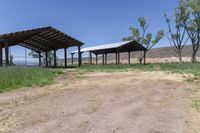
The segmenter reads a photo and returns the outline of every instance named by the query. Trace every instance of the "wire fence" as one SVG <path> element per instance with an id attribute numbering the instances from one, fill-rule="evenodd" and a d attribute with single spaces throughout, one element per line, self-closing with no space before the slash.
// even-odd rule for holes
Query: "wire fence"
<path id="1" fill-rule="evenodd" d="M 39 64 L 39 59 L 27 56 L 17 56 L 11 55 L 9 58 L 10 63 L 13 65 L 17 65 L 22 66 L 20 65 L 27 66 L 38 66 Z M 3 59 L 4 61 L 3 62 L 5 63 L 5 56 Z"/>

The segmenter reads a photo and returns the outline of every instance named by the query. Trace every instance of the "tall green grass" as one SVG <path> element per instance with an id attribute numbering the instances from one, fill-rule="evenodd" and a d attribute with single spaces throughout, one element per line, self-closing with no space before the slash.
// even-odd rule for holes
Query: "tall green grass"
<path id="1" fill-rule="evenodd" d="M 200 76 L 200 63 L 193 63 L 195 64 L 191 63 L 157 63 L 159 64 L 154 64 L 154 66 L 156 66 L 162 70 L 167 71 L 171 71 L 177 73 L 183 73 L 194 74 L 196 76 Z"/>
<path id="2" fill-rule="evenodd" d="M 192 101 L 192 105 L 191 106 L 195 109 L 199 111 L 200 111 L 200 97 L 197 98 L 193 100 Z"/>
<path id="3" fill-rule="evenodd" d="M 107 72 L 124 71 L 138 70 L 149 71 L 160 70 L 165 71 L 169 71 L 179 73 L 183 73 L 194 74 L 196 76 L 200 76 L 200 63 L 194 63 L 196 64 L 188 63 L 150 63 L 152 64 L 142 65 L 138 64 L 130 65 L 123 64 L 117 65 L 113 64 L 105 65 L 83 65 L 82 67 L 78 68 L 83 71 L 90 72 L 98 71 L 101 72 Z"/>
<path id="4" fill-rule="evenodd" d="M 0 92 L 8 91 L 10 90 L 19 88 L 24 87 L 41 86 L 52 83 L 53 79 L 57 74 L 62 73 L 60 72 L 62 71 L 43 68 L 33 67 L 2 67 L 4 68 L 0 68 Z M 83 65 L 82 67 L 78 68 L 77 69 L 82 72 L 111 72 L 130 71 L 136 70 L 151 71 L 158 70 L 175 72 L 178 73 L 186 73 L 193 74 L 196 76 L 200 77 L 200 63 L 190 64 L 192 63 L 151 63 L 153 64 L 141 65 L 140 64 L 128 65 L 123 64 L 117 65 L 113 64 L 105 65 Z"/>
<path id="5" fill-rule="evenodd" d="M 0 92 L 8 91 L 10 90 L 19 88 L 24 87 L 41 86 L 51 83 L 53 79 L 58 73 L 57 71 L 47 69 L 43 68 L 33 67 L 2 67 L 4 68 L 0 68 Z"/>

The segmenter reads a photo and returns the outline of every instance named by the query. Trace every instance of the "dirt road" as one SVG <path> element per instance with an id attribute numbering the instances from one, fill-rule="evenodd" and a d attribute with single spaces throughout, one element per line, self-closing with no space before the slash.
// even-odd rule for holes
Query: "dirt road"
<path id="1" fill-rule="evenodd" d="M 166 74 L 162 72 L 119 72 L 117 73 L 89 73 L 81 75 L 81 77 L 66 75 L 58 79 L 54 85 L 50 85 L 42 88 L 34 88 L 18 90 L 17 91 L 0 94 L 0 132 L 33 133 L 183 133 L 188 132 L 189 115 L 188 114 L 188 100 L 187 95 L 189 87 L 186 83 L 183 82 L 182 76 Z"/>

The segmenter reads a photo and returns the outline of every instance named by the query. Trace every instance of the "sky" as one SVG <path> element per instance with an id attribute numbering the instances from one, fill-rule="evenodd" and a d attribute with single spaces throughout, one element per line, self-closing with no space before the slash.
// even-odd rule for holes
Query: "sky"
<path id="1" fill-rule="evenodd" d="M 165 12 L 172 13 L 174 9 L 178 4 L 178 0 L 1 0 L 0 9 L 0 34 L 42 27 L 48 26 L 52 26 L 61 31 L 85 43 L 84 47 L 104 44 L 118 42 L 124 37 L 130 36 L 131 34 L 128 30 L 129 27 L 139 27 L 137 20 L 138 17 L 143 17 L 147 18 L 149 25 L 148 31 L 155 35 L 157 31 L 162 29 L 167 31 L 166 23 L 163 15 Z M 17 46 L 19 47 L 11 47 L 11 53 L 15 56 L 19 58 L 24 56 L 24 48 Z M 160 47 L 169 46 L 169 43 L 166 37 L 160 41 L 156 47 Z M 63 56 L 63 51 L 59 49 L 58 54 L 61 59 Z M 68 51 L 76 50 L 76 48 L 72 48 Z"/>

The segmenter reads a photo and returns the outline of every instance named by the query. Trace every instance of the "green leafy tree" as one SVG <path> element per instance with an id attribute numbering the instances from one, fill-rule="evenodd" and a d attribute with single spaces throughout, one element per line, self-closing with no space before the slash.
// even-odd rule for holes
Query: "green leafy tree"
<path id="1" fill-rule="evenodd" d="M 51 51 L 49 51 L 48 54 L 48 59 L 47 57 L 48 63 L 48 65 L 51 66 L 51 64 L 54 58 L 53 52 Z M 29 54 L 29 56 L 32 56 L 34 58 L 39 58 L 39 54 L 36 52 L 32 50 Z M 46 64 L 46 53 L 44 52 L 42 52 L 41 55 L 42 64 Z"/>
<path id="2" fill-rule="evenodd" d="M 199 51 L 200 45 L 200 0 L 180 0 L 179 2 L 179 6 L 177 7 L 182 8 L 183 8 L 189 12 L 189 16 L 186 22 L 183 21 L 184 25 L 185 28 L 192 44 L 192 48 L 193 52 L 192 53 L 192 57 L 191 62 L 194 63 L 196 62 L 196 56 L 198 49 Z"/>
<path id="3" fill-rule="evenodd" d="M 10 55 L 9 58 L 9 63 L 10 65 L 14 65 L 13 60 L 14 59 L 13 55 Z"/>
<path id="4" fill-rule="evenodd" d="M 189 13 L 185 7 L 183 6 L 179 6 L 179 7 L 175 9 L 175 14 L 174 12 L 175 19 L 172 21 L 171 17 L 169 16 L 165 13 L 165 20 L 167 24 L 168 28 L 169 35 L 168 38 L 169 41 L 171 46 L 175 52 L 176 52 L 179 57 L 179 61 L 182 62 L 182 51 L 187 42 L 188 42 L 189 38 L 187 35 L 186 30 L 184 24 L 188 19 L 189 15 Z M 173 29 L 172 26 L 170 25 L 174 25 Z"/>
<path id="5" fill-rule="evenodd" d="M 129 30 L 131 31 L 132 35 L 126 38 L 121 39 L 124 41 L 127 41 L 134 40 L 143 45 L 146 49 L 144 56 L 145 54 L 146 56 L 146 53 L 162 39 L 164 35 L 164 31 L 162 30 L 158 31 L 153 40 L 153 36 L 152 33 L 147 33 L 147 30 L 149 26 L 147 23 L 147 22 L 146 18 L 142 17 L 141 17 L 137 19 L 139 20 L 138 21 L 140 25 L 141 30 L 138 30 L 140 29 L 134 27 L 130 27 Z M 141 63 L 144 58 L 144 64 L 146 64 L 146 62 L 145 58 L 141 53 L 141 58 L 139 59 L 140 63 Z"/>

